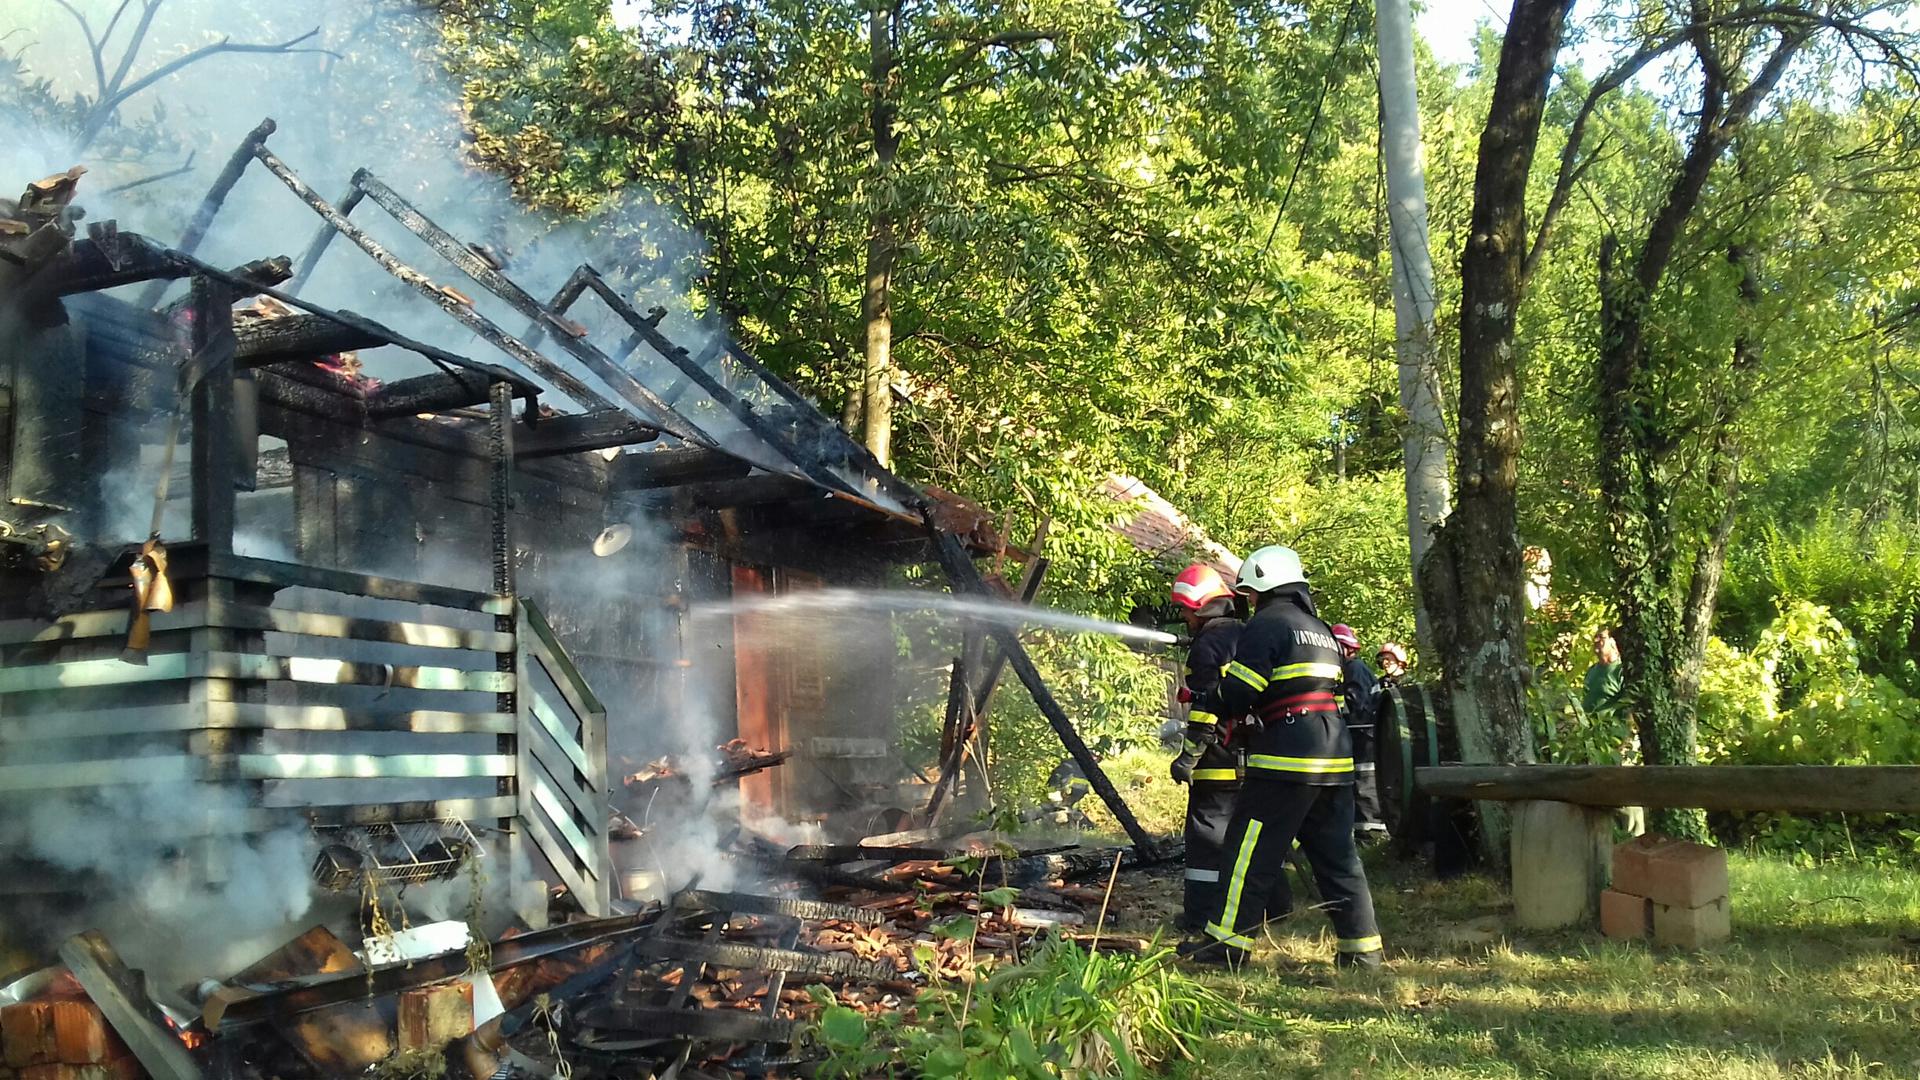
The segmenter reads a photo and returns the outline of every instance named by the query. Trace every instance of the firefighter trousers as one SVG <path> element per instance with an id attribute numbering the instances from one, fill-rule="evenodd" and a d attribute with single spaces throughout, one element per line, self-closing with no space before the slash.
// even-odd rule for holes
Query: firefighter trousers
<path id="1" fill-rule="evenodd" d="M 1387 831 L 1382 813 L 1377 781 L 1375 725 L 1350 725 L 1353 742 L 1355 767 L 1356 829 L 1363 833 Z"/>
<path id="2" fill-rule="evenodd" d="M 1217 782 L 1196 779 L 1190 783 L 1184 834 L 1185 849 L 1184 900 L 1180 926 L 1197 931 L 1219 910 L 1224 872 L 1224 844 L 1242 788 L 1240 782 Z M 1283 871 L 1265 905 L 1265 918 L 1282 918 L 1291 912 L 1293 903 L 1289 882 Z"/>
<path id="3" fill-rule="evenodd" d="M 1317 786 L 1255 776 L 1247 779 L 1224 842 L 1223 890 L 1205 929 L 1211 937 L 1241 948 L 1252 948 L 1252 933 L 1264 919 L 1263 905 L 1253 899 L 1272 895 L 1276 883 L 1284 880 L 1291 850 L 1296 839 L 1306 856 L 1336 932 L 1338 952 L 1354 958 L 1378 952 L 1382 948 L 1369 889 L 1353 835 L 1355 790 L 1353 785 Z"/>

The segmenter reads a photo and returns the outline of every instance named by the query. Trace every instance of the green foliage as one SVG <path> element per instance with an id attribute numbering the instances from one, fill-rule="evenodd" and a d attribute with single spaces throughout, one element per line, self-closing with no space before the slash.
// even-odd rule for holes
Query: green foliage
<path id="1" fill-rule="evenodd" d="M 1730 641 L 1755 643 L 1782 609 L 1802 601 L 1826 608 L 1849 631 L 1863 671 L 1891 680 L 1910 694 L 1920 695 L 1920 529 L 1897 521 L 1868 522 L 1859 514 L 1827 510 L 1798 528 L 1784 529 L 1772 522 L 1764 523 L 1757 538 L 1732 556 L 1722 596 L 1722 632 Z"/>
<path id="2" fill-rule="evenodd" d="M 1745 764 L 1883 764 L 1920 762 L 1920 702 L 1890 680 L 1863 672 L 1853 636 L 1828 609 L 1806 600 L 1795 600 L 1773 621 L 1747 653 L 1717 642 L 1703 682 L 1700 712 L 1702 730 L 1713 738 L 1704 756 Z"/>
<path id="3" fill-rule="evenodd" d="M 1702 758 L 1709 762 L 1757 765 L 1845 765 L 1910 764 L 1920 760 L 1920 702 L 1888 678 L 1863 671 L 1855 639 L 1829 609 L 1802 598 L 1786 602 L 1786 608 L 1758 636 L 1753 648 L 1742 651 L 1716 639 L 1710 644 L 1699 704 Z M 1910 859 L 1920 852 L 1918 822 L 1884 816 L 1850 824 L 1846 818 L 1758 814 L 1722 816 L 1718 823 L 1724 833 L 1800 859 L 1871 856 Z"/>
<path id="4" fill-rule="evenodd" d="M 912 1076 L 935 1080 L 1053 1080 L 1060 1077 L 1147 1077 L 1176 1061 L 1192 1061 L 1208 1039 L 1226 1030 L 1272 1029 L 1278 1025 L 1248 1015 L 1222 995 L 1173 968 L 1173 950 L 1158 947 L 1142 955 L 1090 951 L 1073 942 L 1052 937 L 1023 962 L 997 970 L 982 981 L 960 985 L 937 984 L 920 994 L 911 1016 L 895 1012 L 875 1019 L 833 1004 L 826 1009 L 810 1035 L 825 1054 L 818 1076 L 854 1080 L 871 1076 Z"/>

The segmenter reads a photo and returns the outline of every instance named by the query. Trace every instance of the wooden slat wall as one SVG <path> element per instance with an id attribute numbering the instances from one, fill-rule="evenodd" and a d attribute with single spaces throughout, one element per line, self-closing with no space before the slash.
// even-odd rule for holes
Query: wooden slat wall
<path id="1" fill-rule="evenodd" d="M 518 819 L 515 826 L 550 865 L 586 911 L 599 916 L 610 912 L 612 864 L 609 852 L 605 710 L 559 644 L 535 605 L 522 601 L 517 625 L 519 649 L 516 659 L 518 726 Z"/>
<path id="2" fill-rule="evenodd" d="M 244 786 L 266 808 L 328 807 L 333 818 L 397 819 L 422 807 L 465 806 L 497 810 L 499 782 L 517 775 L 515 755 L 495 745 L 518 730 L 516 716 L 496 709 L 496 695 L 515 691 L 514 674 L 497 670 L 500 653 L 513 654 L 516 636 L 475 626 L 489 613 L 512 610 L 511 600 L 479 593 L 249 558 L 215 556 L 207 579 L 176 580 L 177 608 L 153 617 L 154 639 L 143 665 L 120 656 L 130 616 L 125 610 L 87 611 L 50 622 L 0 621 L 0 738 L 10 749 L 0 773 L 0 793 L 63 790 L 170 781 Z M 407 612 L 404 619 L 355 614 L 354 609 Z"/>

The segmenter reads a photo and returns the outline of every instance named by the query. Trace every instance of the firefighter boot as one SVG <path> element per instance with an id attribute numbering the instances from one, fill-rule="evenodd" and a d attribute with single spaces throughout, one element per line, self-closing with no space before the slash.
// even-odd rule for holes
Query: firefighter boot
<path id="1" fill-rule="evenodd" d="M 1221 941 L 1203 938 L 1180 943 L 1176 948 L 1178 958 L 1189 963 L 1202 965 L 1237 968 L 1247 963 L 1251 956 L 1250 951 Z"/>

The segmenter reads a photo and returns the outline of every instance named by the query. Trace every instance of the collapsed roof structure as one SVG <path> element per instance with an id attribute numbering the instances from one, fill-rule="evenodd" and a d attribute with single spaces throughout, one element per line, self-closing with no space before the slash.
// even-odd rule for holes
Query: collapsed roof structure
<path id="1" fill-rule="evenodd" d="M 640 312 L 593 266 L 579 265 L 546 301 L 517 284 L 496 252 L 453 236 L 365 168 L 336 203 L 321 196 L 269 148 L 270 119 L 244 139 L 172 246 L 84 218 L 74 200 L 83 170 L 45 179 L 0 211 L 0 436 L 7 438 L 0 548 L 0 813 L 93 815 L 104 827 L 146 830 L 211 883 L 265 852 L 258 838 L 299 831 L 300 873 L 334 888 L 444 878 L 483 855 L 497 858 L 520 920 L 543 925 L 555 889 L 578 915 L 605 919 L 645 893 L 637 857 L 621 855 L 622 781 L 664 746 L 683 754 L 730 741 L 734 763 L 686 770 L 740 786 L 742 816 L 804 821 L 854 839 L 937 814 L 999 672 L 1013 670 L 1142 852 L 1153 849 L 1007 626 L 980 630 L 997 655 L 956 666 L 941 773 L 927 814 L 902 809 L 888 628 L 870 625 L 871 646 L 838 649 L 764 625 L 740 600 L 883 582 L 899 563 L 938 561 L 958 592 L 989 593 L 970 556 L 1009 552 L 979 507 L 904 483 L 725 333 L 690 350 L 663 332 L 664 308 Z M 499 356 L 481 361 L 308 295 L 314 270 L 340 240 Z M 196 254 L 235 185 L 256 164 L 321 222 L 301 253 L 222 268 Z M 77 860 L 82 876 L 16 875 L 0 901 L 19 911 L 22 890 L 113 889 L 114 866 Z M 404 260 L 353 215 L 370 204 L 439 260 L 431 271 Z M 419 373 L 375 380 L 357 354 L 407 355 Z M 604 348 L 579 320 L 584 304 L 619 328 L 618 343 Z M 44 866 L 55 853 L 25 841 L 4 856 Z"/>

